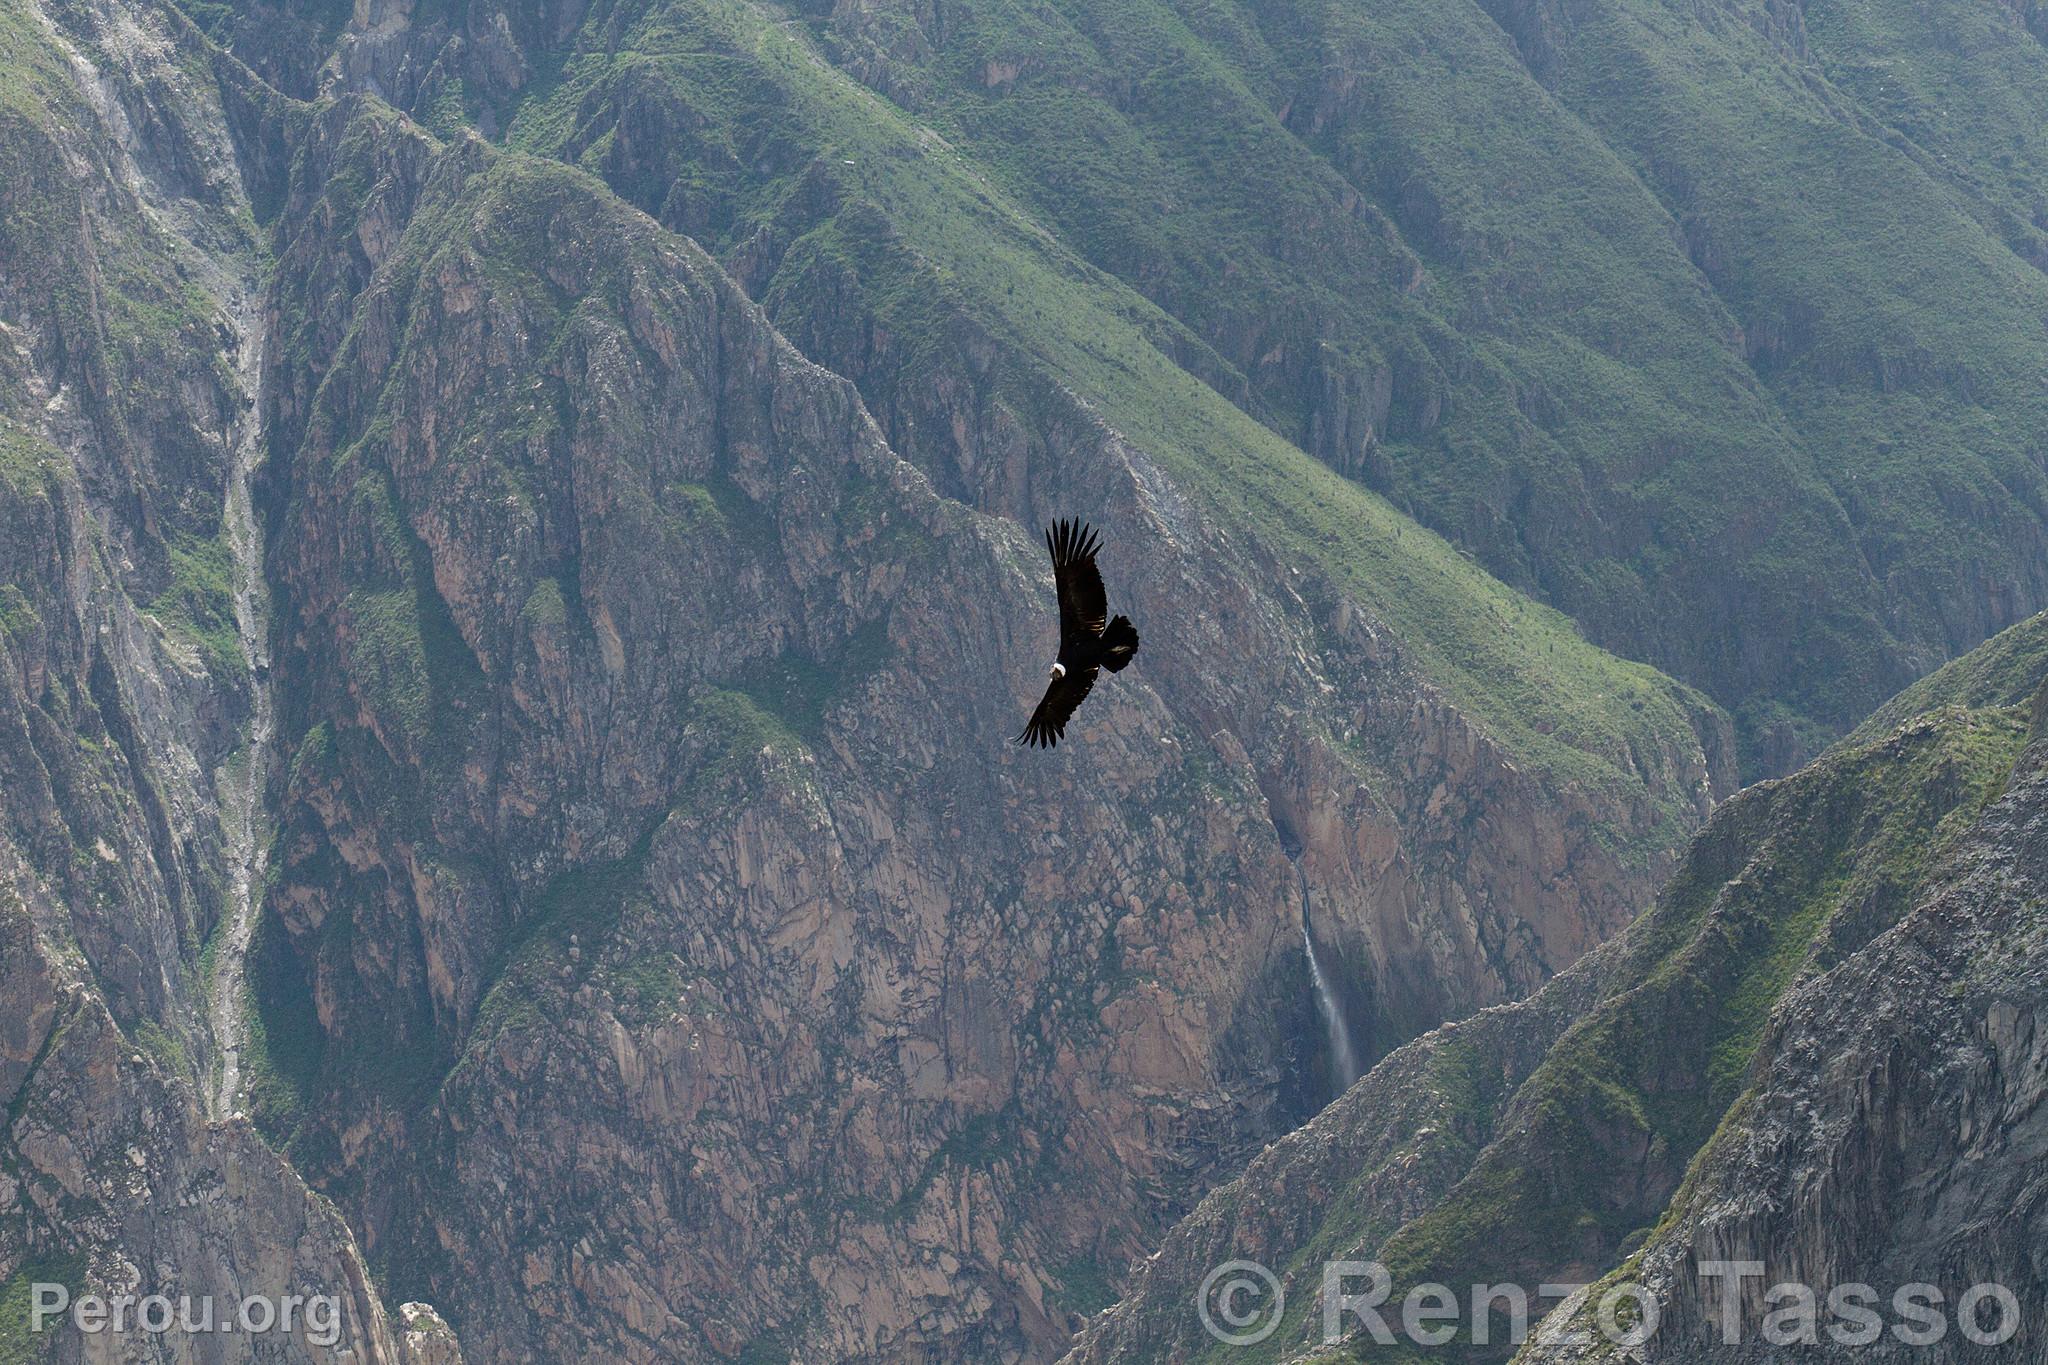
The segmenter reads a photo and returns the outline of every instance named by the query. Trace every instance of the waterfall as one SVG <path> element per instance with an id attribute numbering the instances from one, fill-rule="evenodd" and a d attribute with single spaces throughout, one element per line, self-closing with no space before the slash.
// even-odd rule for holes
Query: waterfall
<path id="1" fill-rule="evenodd" d="M 1361 1071 L 1347 1022 L 1338 997 L 1322 967 L 1310 923 L 1310 902 L 1306 872 L 1297 861 L 1296 866 L 1301 892 L 1301 931 L 1314 992 L 1317 1011 L 1324 1025 L 1339 1094 L 1348 1089 L 1359 1078 Z"/>

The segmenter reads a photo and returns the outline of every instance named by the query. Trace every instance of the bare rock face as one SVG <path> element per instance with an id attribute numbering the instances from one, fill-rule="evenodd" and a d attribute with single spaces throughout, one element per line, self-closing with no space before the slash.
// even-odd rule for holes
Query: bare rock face
<path id="1" fill-rule="evenodd" d="M 2040 1101 L 2048 1076 L 2039 1036 L 2048 983 L 2040 921 L 2048 858 L 2048 684 L 2033 699 L 2030 739 L 2001 796 L 1968 828 L 1905 919 L 1866 947 L 1790 995 L 1772 1021 L 1769 1052 L 1751 1072 L 1747 1102 L 1701 1156 L 1698 1172 L 1633 1271 L 1661 1303 L 1661 1330 L 1633 1359 L 1773 1359 L 1793 1337 L 1770 1340 L 1764 1325 L 1785 1300 L 1766 1296 L 1781 1281 L 1811 1286 L 1820 1301 L 1809 1352 L 1814 1359 L 1913 1358 L 1946 1362 L 1983 1359 L 1993 1344 L 2016 1357 L 2040 1352 L 2048 1283 L 2041 1272 Z M 1877 1341 L 1853 1342 L 1860 1325 L 1829 1307 L 1830 1293 L 1850 1283 L 1871 1286 Z M 1931 1286 L 1937 1339 L 1903 1340 L 1925 1328 L 1895 1310 L 1894 1295 L 1912 1285 Z M 1701 1263 L 1750 1262 L 1731 1314 L 1722 1296 L 1730 1276 L 1704 1277 Z M 1616 1351 L 1531 1350 L 1533 1361 L 1618 1357 Z M 2005 1310 L 1972 1289 L 2000 1285 L 2011 1299 Z M 1723 1345 L 1731 1322 L 1740 1344 Z"/>
<path id="2" fill-rule="evenodd" d="M 463 1365 L 463 1355 L 455 1333 L 432 1306 L 424 1303 L 413 1302 L 400 1305 L 400 1328 L 403 1334 L 402 1343 L 409 1365 Z"/>
<path id="3" fill-rule="evenodd" d="M 348 1225 L 240 1118 L 204 1116 L 199 1095 L 217 1059 L 199 950 L 227 912 L 235 853 L 233 786 L 253 683 L 237 644 L 222 520 L 233 450 L 254 400 L 256 246 L 229 112 L 248 94 L 215 80 L 213 55 L 175 12 L 81 3 L 9 11 L 7 93 L 0 109 L 0 641 L 0 1155 L 0 1265 L 9 1349 L 56 1360 L 403 1360 Z M 258 1335 L 79 1333 L 60 1315 L 38 1336 L 25 1318 L 36 1283 L 60 1285 L 68 1295 L 190 1298 L 192 1321 L 228 1322 L 248 1297 L 332 1297 L 336 1314 Z"/>
<path id="4" fill-rule="evenodd" d="M 3 1091 L 11 1112 L 0 1210 L 14 1303 L 27 1305 L 33 1284 L 61 1284 L 70 1298 L 163 1295 L 189 1307 L 186 1322 L 227 1324 L 245 1300 L 331 1300 L 335 1308 L 300 1312 L 292 1329 L 222 1339 L 175 1330 L 158 1337 L 77 1331 L 62 1315 L 49 1322 L 44 1340 L 56 1359 L 134 1360 L 146 1345 L 151 1358 L 177 1361 L 273 1359 L 401 1362 L 413 1359 L 394 1343 L 377 1294 L 345 1222 L 239 1119 L 209 1124 L 200 1113 L 189 1081 L 133 1049 L 75 963 L 54 960 L 25 916 L 10 921 L 9 935 L 31 951 L 10 963 L 9 1015 L 25 1004 L 31 1012 L 27 1033 L 10 1017 L 7 1060 L 16 1080 Z M 18 1062 L 21 1046 L 32 1045 L 33 1068 Z M 11 1321 L 9 1329 L 33 1341 L 24 1324 Z"/>
<path id="5" fill-rule="evenodd" d="M 1272 1143 L 1239 1176 L 1209 1193 L 1133 1271 L 1126 1296 L 1084 1327 L 1065 1359 L 1072 1363 L 1193 1359 L 1213 1344 L 1197 1311 L 1198 1291 L 1216 1267 L 1248 1259 L 1281 1273 L 1284 1318 L 1269 1340 L 1269 1358 L 1283 1359 L 1321 1340 L 1320 1283 L 1325 1260 L 1366 1260 L 1403 1226 L 1437 1208 L 1472 1171 L 1476 1158 L 1500 1130 L 1500 1113 L 1562 1034 L 1601 994 L 1619 955 L 1604 950 L 1574 966 L 1531 1000 L 1496 1007 L 1427 1034 L 1393 1053 L 1307 1124 Z"/>
<path id="6" fill-rule="evenodd" d="M 396 1291 L 446 1307 L 470 1358 L 710 1359 L 783 1350 L 842 1360 L 1049 1358 L 1109 1275 L 1216 1178 L 1320 1101 L 1318 1041 L 1300 942 L 1305 884 L 1317 933 L 1369 983 L 1348 1006 L 1376 1052 L 1440 1018 L 1525 991 L 1620 923 L 1659 865 L 1672 807 L 1698 816 L 1727 779 L 1719 720 L 1642 762 L 1636 806 L 1525 768 L 1427 682 L 1393 631 L 1349 597 L 1225 528 L 1138 447 L 1069 397 L 1017 505 L 1034 519 L 1071 498 L 1117 529 L 1105 562 L 1118 607 L 1145 623 L 1145 664 L 1099 688 L 1067 746 L 1048 757 L 1007 748 L 1053 647 L 1041 548 L 1014 523 L 972 511 L 887 443 L 852 384 L 804 360 L 711 258 L 560 165 L 432 138 L 369 101 L 340 101 L 309 122 L 282 215 L 270 421 L 283 513 L 270 564 L 291 613 L 280 631 L 288 786 L 258 971 L 267 1032 L 307 1040 L 256 1116 L 353 1221 Z"/>
<path id="7" fill-rule="evenodd" d="M 946 301 L 960 346 L 892 390 L 901 357 L 869 294 L 771 234 L 734 251 L 735 269 L 816 352 L 800 355 L 720 264 L 576 170 L 430 134 L 370 98 L 301 107 L 274 94 L 166 9 L 84 4 L 33 14 L 45 58 L 9 121 L 0 432 L 0 927 L 10 939 L 0 1006 L 0 1269 L 88 1291 L 335 1296 L 340 1333 L 236 1340 L 227 1358 L 708 1360 L 785 1352 L 838 1360 L 1050 1359 L 1118 1272 L 1219 1178 L 1323 1101 L 1325 1056 L 1301 945 L 1306 916 L 1361 1051 L 1375 1056 L 1441 1019 L 1527 992 L 1620 925 L 1730 778 L 1725 720 L 1691 693 L 1636 671 L 1654 720 L 1543 753 L 1458 702 L 1436 642 L 1387 619 L 1333 563 L 1244 523 L 1156 442 Z M 1033 756 L 1004 747 L 1037 692 L 1053 620 L 1033 525 L 1081 506 L 1111 528 L 1111 590 L 1147 633 L 1143 664 L 1099 690 L 1065 749 Z M 334 82 L 428 92 L 401 11 L 368 8 Z M 1409 526 L 1472 611 L 1522 610 Z M 842 203 L 823 181 L 784 223 L 793 235 Z M 127 1343 L 61 1337 L 59 1352 L 119 1358 Z M 171 1337 L 170 1358 L 216 1358 L 215 1342 Z M 653 100 L 642 131 L 659 143 L 676 108 Z M 509 46 L 491 81 L 526 80 Z"/>
<path id="8" fill-rule="evenodd" d="M 1252 1359 L 1294 1359 L 1334 1345 L 1340 1359 L 1405 1359 L 1355 1335 L 1359 1321 L 1342 1317 L 1338 1342 L 1325 1340 L 1322 1267 L 1329 1261 L 1380 1262 L 1391 1276 L 1390 1322 L 1410 1285 L 1449 1284 L 1463 1307 L 1472 1284 L 1523 1285 L 1542 1317 L 1539 1284 L 1594 1285 L 1559 1311 L 1593 1346 L 1520 1345 L 1498 1317 L 1484 1346 L 1468 1331 L 1447 1354 L 1472 1361 L 1781 1359 L 1787 1343 L 1762 1336 L 1769 1285 L 1870 1283 L 1885 1309 L 1901 1284 L 1942 1286 L 1951 1324 L 1941 1359 L 1973 1359 L 1952 1307 L 1973 1283 L 2005 1282 L 2028 1315 L 2042 1302 L 2028 1249 L 2035 1221 L 2029 1113 L 2038 1088 L 2025 1024 L 2032 907 L 2040 900 L 2044 689 L 2025 702 L 2047 658 L 2048 617 L 2038 617 L 1980 647 L 1796 776 L 1750 788 L 1717 810 L 1650 912 L 1531 997 L 1436 1030 L 1390 1055 L 1346 1094 L 1214 1191 L 1135 1269 L 1127 1297 L 1080 1333 L 1071 1361 L 1195 1359 L 1214 1345 L 1197 1312 L 1198 1289 L 1215 1267 L 1242 1257 L 1275 1270 L 1286 1308 Z M 1662 1306 L 1660 1331 L 1644 1346 L 1617 1349 L 1595 1315 L 1600 1296 L 1622 1281 L 1646 1286 Z M 1744 1288 L 1741 1350 L 1721 1342 L 1719 1281 L 1695 1273 L 1698 1261 L 1760 1261 Z M 1822 1316 L 1817 1344 L 1838 1348 Z"/>

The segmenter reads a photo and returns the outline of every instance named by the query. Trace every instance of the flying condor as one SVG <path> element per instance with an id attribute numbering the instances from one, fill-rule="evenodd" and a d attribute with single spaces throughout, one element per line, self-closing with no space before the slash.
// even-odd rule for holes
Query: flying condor
<path id="1" fill-rule="evenodd" d="M 1049 686 L 1016 742 L 1031 747 L 1054 747 L 1064 735 L 1066 725 L 1091 690 L 1100 669 L 1119 672 L 1132 660 L 1139 646 L 1139 633 L 1124 615 L 1108 618 L 1105 589 L 1094 558 L 1101 541 L 1085 524 L 1062 519 L 1045 533 L 1052 561 L 1059 603 L 1060 637 L 1058 656 L 1049 671 Z"/>

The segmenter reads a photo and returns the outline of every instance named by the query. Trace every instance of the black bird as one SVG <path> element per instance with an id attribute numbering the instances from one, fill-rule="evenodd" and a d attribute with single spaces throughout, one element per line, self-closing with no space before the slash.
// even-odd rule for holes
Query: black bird
<path id="1" fill-rule="evenodd" d="M 1119 673 L 1133 658 L 1139 646 L 1139 633 L 1124 615 L 1107 619 L 1106 593 L 1094 557 L 1101 541 L 1082 523 L 1061 520 L 1045 533 L 1053 564 L 1060 611 L 1060 651 L 1050 670 L 1049 687 L 1016 742 L 1030 747 L 1054 747 L 1063 736 L 1066 724 L 1092 688 L 1100 668 Z"/>

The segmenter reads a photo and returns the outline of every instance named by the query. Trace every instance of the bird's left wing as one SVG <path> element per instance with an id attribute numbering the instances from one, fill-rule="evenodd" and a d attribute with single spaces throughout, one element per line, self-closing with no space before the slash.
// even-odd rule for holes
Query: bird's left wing
<path id="1" fill-rule="evenodd" d="M 1063 644 L 1071 640 L 1101 636 L 1107 622 L 1106 592 L 1094 559 L 1100 539 L 1079 521 L 1060 520 L 1045 533 L 1054 568 L 1060 608 L 1061 637 Z"/>
<path id="2" fill-rule="evenodd" d="M 1054 679 L 1015 742 L 1030 747 L 1054 747 L 1063 736 L 1068 721 L 1091 690 L 1099 670 L 1091 667 L 1079 670 L 1061 678 Z"/>

